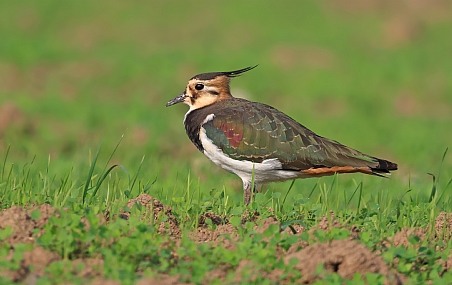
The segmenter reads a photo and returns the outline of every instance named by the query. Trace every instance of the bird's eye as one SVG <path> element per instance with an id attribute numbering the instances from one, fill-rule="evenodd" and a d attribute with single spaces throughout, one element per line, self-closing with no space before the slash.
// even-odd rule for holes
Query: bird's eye
<path id="1" fill-rule="evenodd" d="M 195 85 L 195 89 L 197 90 L 201 90 L 205 87 L 204 86 L 203 84 L 199 84 L 199 83 Z"/>

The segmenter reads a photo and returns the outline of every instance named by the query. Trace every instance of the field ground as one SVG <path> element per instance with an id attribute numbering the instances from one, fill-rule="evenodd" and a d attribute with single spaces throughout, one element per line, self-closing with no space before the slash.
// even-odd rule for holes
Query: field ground
<path id="1" fill-rule="evenodd" d="M 446 150 L 452 146 L 452 36 L 452 5 L 447 1 L 303 1 L 284 1 L 276 5 L 238 1 L 216 2 L 126 2 L 114 1 L 104 5 L 89 1 L 66 2 L 48 1 L 4 1 L 0 10 L 0 284 L 350 284 L 452 284 L 452 244 L 452 154 Z M 400 168 L 389 179 L 353 174 L 264 185 L 249 207 L 244 207 L 240 179 L 217 168 L 194 147 L 185 134 L 182 122 L 186 106 L 164 107 L 165 103 L 180 93 L 191 76 L 202 72 L 232 70 L 259 63 L 259 67 L 232 81 L 232 95 L 272 105 L 319 134 L 372 155 L 397 162 Z"/>

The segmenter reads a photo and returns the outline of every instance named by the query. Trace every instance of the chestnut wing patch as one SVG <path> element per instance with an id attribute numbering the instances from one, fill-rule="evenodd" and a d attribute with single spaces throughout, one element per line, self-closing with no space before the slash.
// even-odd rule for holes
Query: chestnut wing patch
<path id="1" fill-rule="evenodd" d="M 215 121 L 214 122 L 214 126 L 218 129 L 222 131 L 224 135 L 227 139 L 229 143 L 229 146 L 233 148 L 238 148 L 239 145 L 243 138 L 243 124 L 238 124 L 231 122 L 223 122 L 219 120 Z"/>

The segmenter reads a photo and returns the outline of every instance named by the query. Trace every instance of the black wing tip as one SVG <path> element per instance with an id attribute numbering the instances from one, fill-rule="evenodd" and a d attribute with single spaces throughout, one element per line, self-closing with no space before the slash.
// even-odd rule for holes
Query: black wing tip
<path id="1" fill-rule="evenodd" d="M 379 165 L 378 169 L 382 169 L 390 171 L 396 170 L 398 169 L 398 165 L 397 164 L 386 160 L 380 159 L 378 159 Z"/>
<path id="2" fill-rule="evenodd" d="M 398 170 L 398 166 L 397 164 L 386 160 L 376 158 L 379 164 L 377 167 L 375 167 L 371 168 L 372 172 L 372 174 L 382 177 L 387 177 L 387 175 L 390 175 L 390 171 L 393 171 Z"/>

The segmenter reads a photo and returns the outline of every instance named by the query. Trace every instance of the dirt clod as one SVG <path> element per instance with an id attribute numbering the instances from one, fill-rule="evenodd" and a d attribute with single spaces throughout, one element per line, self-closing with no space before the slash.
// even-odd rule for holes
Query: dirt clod
<path id="1" fill-rule="evenodd" d="M 22 261 L 21 259 L 19 269 L 15 270 L 2 271 L 0 275 L 8 277 L 14 282 L 19 282 L 25 280 L 32 279 L 36 279 L 44 275 L 45 268 L 53 262 L 61 259 L 57 254 L 38 246 L 29 251 L 24 252 Z M 11 250 L 10 256 L 6 259 L 11 259 L 13 254 L 13 250 Z"/>
<path id="2" fill-rule="evenodd" d="M 401 231 L 395 234 L 393 241 L 393 245 L 397 247 L 397 246 L 401 246 L 408 247 L 410 244 L 409 238 L 412 236 L 417 236 L 420 240 L 421 241 L 425 239 L 426 237 L 427 229 L 423 228 L 413 228 L 403 227 Z"/>
<path id="3" fill-rule="evenodd" d="M 147 209 L 148 210 L 152 210 L 152 215 L 153 213 L 154 217 L 158 217 L 161 212 L 163 212 L 163 214 L 170 214 L 172 215 L 171 211 L 171 207 L 167 207 L 165 208 L 163 204 L 158 200 L 147 194 L 141 194 L 139 196 L 128 201 L 126 205 L 130 210 L 136 205 L 140 205 Z M 122 218 L 126 220 L 130 218 L 130 213 L 125 211 L 120 214 L 121 219 Z"/>
<path id="4" fill-rule="evenodd" d="M 283 233 L 293 234 L 297 234 L 298 235 L 302 233 L 307 229 L 305 228 L 299 224 L 292 224 L 283 230 Z"/>
<path id="5" fill-rule="evenodd" d="M 446 240 L 450 239 L 452 236 L 452 213 L 441 212 L 438 216 L 435 221 L 435 231 L 437 236 Z"/>
<path id="6" fill-rule="evenodd" d="M 136 284 L 137 285 L 180 285 L 184 284 L 188 285 L 194 283 L 186 283 L 179 281 L 180 277 L 178 276 L 171 276 L 166 274 L 162 274 L 156 277 L 149 277 L 140 279 Z"/>
<path id="7" fill-rule="evenodd" d="M 325 217 L 327 216 L 322 217 L 316 229 L 325 230 L 329 230 L 332 228 L 338 228 L 342 227 L 342 225 L 339 221 L 335 219 L 335 215 L 334 212 L 330 211 L 330 217 Z"/>
<path id="8" fill-rule="evenodd" d="M 357 273 L 364 274 L 368 272 L 388 275 L 389 271 L 388 267 L 384 262 L 381 257 L 373 253 L 363 245 L 351 240 L 334 240 L 330 243 L 317 243 L 309 246 L 297 252 L 289 254 L 285 257 L 286 264 L 293 258 L 299 259 L 299 263 L 294 267 L 302 272 L 302 283 L 312 283 L 320 278 L 315 273 L 318 266 L 322 263 L 325 270 L 332 273 L 337 273 L 344 278 L 353 278 L 353 275 Z"/>
<path id="9" fill-rule="evenodd" d="M 435 221 L 435 225 L 434 225 L 436 236 L 437 238 L 443 240 L 447 245 L 447 241 L 452 237 L 452 213 L 441 212 L 438 216 Z M 444 269 L 444 270 L 449 271 L 452 269 L 452 254 L 449 254 L 447 260 L 440 260 L 439 262 Z"/>
<path id="10" fill-rule="evenodd" d="M 104 261 L 103 259 L 93 258 L 87 258 L 83 259 L 78 259 L 73 261 L 72 263 L 72 267 L 74 271 L 78 271 L 78 276 L 85 278 L 99 277 L 103 276 Z"/>
<path id="11" fill-rule="evenodd" d="M 168 217 L 167 222 L 160 222 L 159 229 L 158 228 L 159 233 L 163 233 L 168 232 L 173 236 L 181 236 L 181 231 L 177 221 L 173 214 L 170 206 L 166 206 L 162 204 L 159 200 L 147 194 L 141 194 L 136 198 L 129 200 L 126 206 L 131 210 L 136 205 L 140 205 L 146 209 L 146 214 L 142 218 L 149 218 L 153 216 L 155 222 L 159 221 L 163 214 Z M 131 213 L 129 212 L 123 211 L 119 216 L 124 219 L 129 220 Z"/>
<path id="12" fill-rule="evenodd" d="M 121 282 L 114 280 L 110 280 L 99 277 L 98 277 L 94 279 L 88 284 L 93 285 L 120 285 L 121 283 Z"/>
<path id="13" fill-rule="evenodd" d="M 200 215 L 199 218 L 198 223 L 199 227 L 205 227 L 209 226 L 206 222 L 209 218 L 211 221 L 213 226 L 214 225 L 219 225 L 226 224 L 228 221 L 229 220 L 225 219 L 219 215 L 218 215 L 215 213 L 211 212 L 207 212 L 207 213 Z"/>
<path id="14" fill-rule="evenodd" d="M 339 221 L 335 218 L 335 213 L 331 210 L 328 216 L 324 216 L 320 218 L 319 224 L 313 227 L 308 231 L 311 235 L 315 230 L 330 231 L 334 228 L 344 228 L 349 230 L 350 232 L 350 239 L 357 239 L 359 236 L 360 231 L 358 227 L 355 225 L 351 226 L 345 226 Z"/>
<path id="15" fill-rule="evenodd" d="M 33 265 L 33 272 L 41 276 L 44 274 L 44 269 L 52 262 L 60 260 L 59 255 L 53 252 L 46 250 L 39 246 L 32 250 L 24 253 L 22 264 L 23 262 L 23 267 L 28 268 Z"/>
<path id="16" fill-rule="evenodd" d="M 36 228 L 42 228 L 48 222 L 49 218 L 53 216 L 57 216 L 59 214 L 56 214 L 56 209 L 52 206 L 48 204 L 44 204 L 37 206 L 33 207 L 26 212 L 30 216 L 32 211 L 37 210 L 40 212 L 40 217 L 34 221 L 35 227 Z"/>
<path id="17" fill-rule="evenodd" d="M 26 210 L 18 206 L 14 206 L 8 209 L 3 210 L 0 214 L 0 229 L 4 229 L 9 226 L 14 233 L 3 241 L 12 245 L 18 243 L 30 243 L 34 240 L 32 236 L 34 229 L 42 230 L 42 227 L 46 224 L 48 220 L 51 216 L 55 215 L 55 209 L 51 206 L 47 204 L 41 204 L 43 205 Z M 35 220 L 32 219 L 31 214 L 35 210 L 39 210 L 41 214 L 39 218 Z"/>
<path id="18" fill-rule="evenodd" d="M 275 217 L 269 217 L 265 219 L 260 222 L 262 223 L 256 224 L 255 229 L 257 233 L 264 233 L 270 226 L 274 224 L 278 226 L 279 228 L 280 224 Z"/>
<path id="19" fill-rule="evenodd" d="M 224 225 L 218 225 L 215 229 L 203 228 L 199 228 L 194 232 L 190 233 L 190 238 L 196 242 L 209 242 L 224 243 L 222 244 L 228 243 L 223 236 L 228 235 L 233 239 L 238 239 L 238 234 L 236 228 L 230 224 Z"/>
<path id="20" fill-rule="evenodd" d="M 277 269 L 269 271 L 263 270 L 259 268 L 259 265 L 256 265 L 253 261 L 247 260 L 241 260 L 238 266 L 235 270 L 235 280 L 237 284 L 243 284 L 247 282 L 255 282 L 258 277 L 263 277 L 267 279 L 275 281 L 279 281 L 281 274 L 283 273 L 282 270 Z"/>

